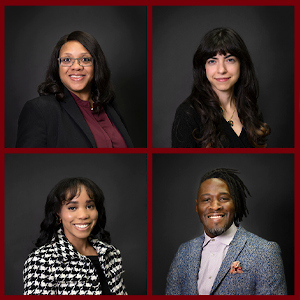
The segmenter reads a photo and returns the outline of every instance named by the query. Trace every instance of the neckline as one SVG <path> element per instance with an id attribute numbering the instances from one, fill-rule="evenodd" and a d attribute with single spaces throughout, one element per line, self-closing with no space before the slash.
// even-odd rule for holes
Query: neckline
<path id="1" fill-rule="evenodd" d="M 223 115 L 223 119 L 227 125 L 227 127 L 229 127 L 232 132 L 238 137 L 236 138 L 240 138 L 244 130 L 244 126 L 242 126 L 242 129 L 239 135 L 236 133 L 232 127 L 224 117 Z"/>

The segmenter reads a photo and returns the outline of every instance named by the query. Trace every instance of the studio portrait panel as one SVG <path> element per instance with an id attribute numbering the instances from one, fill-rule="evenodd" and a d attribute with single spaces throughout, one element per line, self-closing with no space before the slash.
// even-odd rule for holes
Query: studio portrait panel
<path id="1" fill-rule="evenodd" d="M 210 207 L 208 212 L 200 207 L 200 201 L 213 201 L 209 199 L 201 199 L 206 195 L 215 195 L 210 190 L 204 191 L 205 184 L 220 180 L 230 187 L 230 198 L 234 200 L 234 223 L 238 223 L 236 233 L 223 259 L 224 263 L 220 269 L 218 276 L 223 275 L 224 280 L 217 278 L 210 284 L 215 284 L 217 280 L 221 280 L 220 284 L 212 288 L 212 294 L 246 295 L 251 294 L 286 294 L 284 275 L 288 294 L 294 295 L 294 156 L 289 154 L 155 154 L 153 158 L 153 295 L 173 294 L 190 295 L 198 294 L 197 289 L 198 270 L 201 273 L 200 259 L 202 246 L 197 244 L 205 232 L 218 238 L 224 237 L 223 232 L 215 233 L 210 228 L 212 221 L 217 227 L 218 221 L 223 230 L 223 221 L 216 219 L 230 215 L 230 209 L 225 198 L 223 203 Z M 235 261 L 241 262 L 242 274 L 233 274 L 229 267 Z M 264 287 L 264 278 L 276 264 L 284 268 L 282 272 L 278 269 L 273 270 L 269 283 Z M 267 239 L 267 245 L 276 245 L 277 254 L 258 245 L 265 244 Z M 240 221 L 239 217 L 244 209 L 244 192 L 247 197 L 245 201 L 248 212 Z M 212 177 L 209 172 L 219 168 L 226 168 L 224 175 L 214 172 Z M 241 247 L 239 254 L 233 260 L 233 254 L 236 247 Z M 254 270 L 258 267 L 265 272 L 262 277 Z M 233 169 L 239 172 L 232 177 L 227 169 Z M 198 193 L 201 180 L 204 176 L 202 191 Z M 256 275 L 255 292 L 251 282 Z M 203 219 L 203 215 L 216 218 L 208 220 Z M 253 240 L 255 252 L 250 251 Z M 242 232 L 245 244 L 239 239 Z M 243 183 L 236 179 L 231 180 L 237 175 Z M 225 225 L 225 234 L 230 231 Z M 278 257 L 278 262 L 273 262 L 274 257 Z M 271 266 L 262 266 L 269 261 Z M 241 280 L 235 284 L 230 280 Z M 233 261 L 226 262 L 231 256 Z M 246 257 L 242 257 L 248 248 Z M 197 246 L 194 252 L 194 242 Z M 259 253 L 260 258 L 254 257 Z"/>
<path id="2" fill-rule="evenodd" d="M 294 6 L 186 6 L 160 7 L 153 7 L 153 147 L 197 148 L 204 147 L 222 148 L 267 147 L 294 147 Z M 239 73 L 233 73 L 232 66 L 239 65 Z M 277 57 L 285 56 L 284 62 L 279 62 Z M 223 69 L 213 69 L 222 64 Z M 211 57 L 215 60 L 208 62 Z M 277 22 L 284 19 L 286 22 Z M 214 70 L 213 74 L 208 70 Z M 222 28 L 217 32 L 213 31 Z"/>
<path id="3" fill-rule="evenodd" d="M 71 267 L 60 268 L 54 264 L 52 268 L 58 278 L 52 286 L 51 280 L 47 280 L 49 274 L 44 277 L 39 276 L 33 283 L 29 276 L 36 276 L 39 271 L 33 273 L 34 268 L 41 270 L 43 266 L 37 265 L 44 260 L 39 258 L 35 264 L 35 257 L 56 244 L 51 242 L 49 246 L 39 246 L 37 252 L 28 256 L 36 246 L 37 240 L 40 236 L 40 224 L 44 219 L 44 229 L 49 227 L 48 232 L 55 226 L 54 232 L 58 232 L 59 245 L 69 245 L 61 252 L 69 257 L 72 253 L 74 258 L 81 254 L 79 264 L 86 255 L 79 250 L 74 252 L 77 246 L 75 238 L 81 239 L 85 238 L 85 226 L 91 226 L 97 221 L 91 234 L 99 239 L 96 230 L 99 222 L 103 222 L 103 209 L 99 206 L 98 193 L 91 181 L 102 190 L 104 197 L 104 206 L 106 213 L 106 226 L 100 223 L 100 240 L 105 244 L 100 252 L 99 257 L 104 253 L 112 253 L 105 262 L 104 272 L 107 279 L 114 275 L 112 282 L 108 279 L 109 290 L 113 294 L 147 295 L 147 171 L 146 155 L 140 154 L 131 155 L 121 154 L 7 154 L 5 160 L 5 295 L 23 295 L 23 267 L 26 284 L 26 294 L 39 294 L 48 295 L 53 294 L 98 295 L 100 290 L 104 294 L 101 281 L 101 289 L 87 290 L 83 280 L 78 279 L 78 283 L 71 282 L 72 286 L 63 287 L 64 275 L 71 279 L 75 270 L 78 277 L 86 272 L 92 272 L 92 268 L 84 265 L 81 269 L 77 264 L 78 260 L 72 258 Z M 72 202 L 63 202 L 51 222 L 51 215 L 55 199 L 59 199 L 73 190 L 74 196 L 74 184 L 69 179 L 78 177 L 89 179 L 79 182 L 81 187 L 80 194 L 71 199 L 64 198 Z M 82 197 L 94 199 L 99 218 L 91 216 L 95 212 L 92 202 L 88 202 L 86 206 L 81 206 Z M 69 219 L 65 209 L 73 214 L 78 213 L 84 214 Z M 90 284 L 93 288 L 97 282 L 90 273 L 86 280 L 95 280 Z M 66 272 L 71 269 L 72 274 L 59 274 L 60 271 Z M 52 259 L 46 259 L 46 264 L 56 260 L 50 255 Z M 60 232 L 63 225 L 64 235 Z M 74 229 L 73 224 L 78 229 L 80 233 Z M 106 231 L 110 233 L 110 242 Z M 68 179 L 61 184 L 60 180 Z M 44 278 L 44 286 L 40 278 Z M 73 269 L 73 262 L 77 269 Z M 31 289 L 30 284 L 36 287 Z M 45 210 L 47 196 L 47 205 Z"/>
<path id="4" fill-rule="evenodd" d="M 112 139 L 112 147 L 146 147 L 147 135 L 147 56 L 146 48 L 147 32 L 146 6 L 5 6 L 5 147 L 85 148 L 85 147 L 111 148 L 110 141 L 107 143 L 107 134 Z M 75 42 L 86 49 L 64 49 L 66 44 L 70 45 Z M 75 58 L 79 55 L 80 60 L 58 60 L 58 56 Z M 90 122 L 84 111 L 87 107 L 92 110 Z M 27 102 L 40 96 L 47 97 L 28 103 Z M 97 124 L 101 126 L 98 133 L 94 131 Z M 94 117 L 98 123 L 93 125 Z M 61 50 L 55 54 L 56 49 Z M 66 35 L 65 40 L 60 40 Z M 96 112 L 100 117 L 95 117 Z"/>

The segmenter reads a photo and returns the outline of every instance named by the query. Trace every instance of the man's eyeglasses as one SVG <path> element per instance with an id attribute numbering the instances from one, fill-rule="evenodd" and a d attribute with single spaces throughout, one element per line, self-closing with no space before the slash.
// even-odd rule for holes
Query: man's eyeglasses
<path id="1" fill-rule="evenodd" d="M 90 66 L 94 65 L 93 64 L 93 58 L 91 57 L 72 58 L 70 58 L 72 57 L 60 57 L 62 58 L 58 58 L 58 60 L 61 66 L 65 67 L 69 67 L 73 65 L 75 60 L 77 60 L 78 64 L 83 67 Z"/>

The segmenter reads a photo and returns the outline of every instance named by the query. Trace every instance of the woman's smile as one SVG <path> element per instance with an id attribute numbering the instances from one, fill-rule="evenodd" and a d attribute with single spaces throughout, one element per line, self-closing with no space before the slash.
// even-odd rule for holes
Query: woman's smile
<path id="1" fill-rule="evenodd" d="M 86 223 L 88 224 L 74 224 L 75 228 L 79 230 L 85 230 L 89 228 L 87 227 L 89 227 L 91 223 Z"/>
<path id="2" fill-rule="evenodd" d="M 228 53 L 226 55 L 222 55 L 218 54 L 207 60 L 205 65 L 206 73 L 207 78 L 211 84 L 212 87 L 219 97 L 220 92 L 225 92 L 232 93 L 234 88 L 235 83 L 237 82 L 240 76 L 240 63 L 238 59 L 234 56 Z"/>
<path id="3" fill-rule="evenodd" d="M 59 214 L 59 216 L 61 219 L 64 230 L 65 235 L 71 244 L 75 245 L 79 240 L 86 240 L 91 233 L 97 222 L 98 218 L 98 212 L 96 208 L 94 200 L 90 198 L 84 186 L 81 186 L 78 191 L 78 195 L 76 196 L 68 202 L 64 203 Z"/>
<path id="4" fill-rule="evenodd" d="M 59 74 L 61 81 L 66 88 L 72 92 L 82 100 L 88 100 L 90 96 L 91 90 L 92 82 L 94 78 L 94 65 L 86 66 L 81 66 L 76 58 L 71 66 L 65 66 L 59 65 Z M 59 55 L 61 57 L 79 58 L 92 55 L 88 51 L 82 44 L 77 41 L 69 41 L 62 46 Z"/>
<path id="5" fill-rule="evenodd" d="M 79 75 L 75 74 L 73 75 L 74 74 L 68 76 L 72 79 L 71 80 L 75 81 L 79 81 L 84 79 L 85 75 Z"/>

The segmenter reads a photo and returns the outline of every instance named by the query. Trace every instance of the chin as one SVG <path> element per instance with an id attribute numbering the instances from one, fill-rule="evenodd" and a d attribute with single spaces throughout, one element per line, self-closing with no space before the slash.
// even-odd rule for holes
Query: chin
<path id="1" fill-rule="evenodd" d="M 225 226 L 217 228 L 207 228 L 207 230 L 210 234 L 214 236 L 218 236 L 224 233 L 229 227 L 228 228 L 225 224 Z"/>

